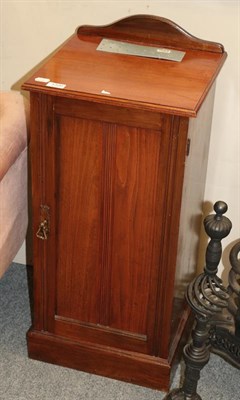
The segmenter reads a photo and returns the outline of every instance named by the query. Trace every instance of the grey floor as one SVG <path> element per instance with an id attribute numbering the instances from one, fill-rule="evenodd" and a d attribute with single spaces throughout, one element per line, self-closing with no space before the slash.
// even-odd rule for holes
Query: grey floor
<path id="1" fill-rule="evenodd" d="M 27 352 L 25 334 L 30 324 L 30 314 L 26 273 L 26 267 L 20 264 L 12 264 L 8 271 L 0 281 L 0 400 L 75 400 L 84 399 L 105 400 L 163 400 L 165 393 L 113 380 L 28 359 Z M 199 384 L 199 393 L 203 400 L 240 400 L 240 372 L 213 354 L 209 363 L 202 372 Z M 182 368 L 179 366 L 173 383 L 174 387 L 178 386 Z"/>

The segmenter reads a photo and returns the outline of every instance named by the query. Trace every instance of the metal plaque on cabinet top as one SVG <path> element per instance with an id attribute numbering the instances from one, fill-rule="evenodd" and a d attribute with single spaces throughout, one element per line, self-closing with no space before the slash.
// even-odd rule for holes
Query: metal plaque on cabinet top
<path id="1" fill-rule="evenodd" d="M 122 54 L 131 55 L 150 58 L 162 59 L 166 60 L 171 61 L 181 62 L 186 52 L 166 48 L 147 46 L 140 45 L 127 42 L 123 42 L 110 39 L 104 39 L 100 43 L 97 48 L 97 50 L 106 52 Z"/>

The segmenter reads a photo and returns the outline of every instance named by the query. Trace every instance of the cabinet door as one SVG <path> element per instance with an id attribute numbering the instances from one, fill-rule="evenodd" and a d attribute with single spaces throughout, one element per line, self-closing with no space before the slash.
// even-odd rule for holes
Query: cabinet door
<path id="1" fill-rule="evenodd" d="M 59 336 L 70 337 L 78 341 L 86 341 L 149 354 L 154 353 L 154 333 L 163 322 L 156 313 L 158 291 L 162 273 L 161 263 L 167 193 L 171 140 L 171 117 L 141 112 L 84 102 L 41 96 L 39 101 L 33 104 L 35 119 L 33 123 L 33 181 L 35 230 L 41 220 L 41 206 L 49 206 L 49 232 L 47 240 L 35 239 L 36 299 L 35 329 L 45 330 Z"/>

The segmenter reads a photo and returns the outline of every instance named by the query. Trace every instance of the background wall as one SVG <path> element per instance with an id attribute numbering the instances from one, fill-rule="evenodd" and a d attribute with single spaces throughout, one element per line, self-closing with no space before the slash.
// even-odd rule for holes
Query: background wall
<path id="1" fill-rule="evenodd" d="M 22 82 L 31 74 L 37 65 L 71 35 L 79 25 L 92 24 L 100 25 L 111 23 L 126 16 L 136 14 L 152 14 L 171 19 L 193 35 L 203 39 L 215 41 L 222 43 L 228 53 L 228 58 L 218 78 L 213 118 L 211 142 L 205 194 L 205 201 L 203 205 L 204 212 L 211 212 L 211 204 L 221 199 L 227 202 L 229 206 L 228 216 L 232 220 L 234 225 L 230 235 L 223 243 L 224 247 L 229 247 L 240 235 L 240 128 L 240 1 L 225 1 L 193 0 L 183 1 L 179 0 L 171 1 L 152 0 L 146 1 L 113 0 L 103 1 L 68 1 L 34 0 L 30 1 L 20 0 L 1 0 L 1 90 L 7 90 L 11 89 L 19 90 Z M 25 263 L 25 245 L 16 256 L 15 262 Z M 227 264 L 226 255 L 223 260 L 223 264 Z"/>

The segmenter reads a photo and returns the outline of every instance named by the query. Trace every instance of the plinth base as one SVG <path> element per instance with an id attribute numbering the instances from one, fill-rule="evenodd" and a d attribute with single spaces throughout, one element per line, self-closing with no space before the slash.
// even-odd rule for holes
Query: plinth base
<path id="1" fill-rule="evenodd" d="M 78 342 L 48 334 L 49 333 L 34 331 L 30 330 L 27 335 L 28 343 L 28 351 L 29 357 L 33 359 L 50 363 L 91 373 L 144 386 L 163 391 L 168 391 L 170 382 L 171 365 L 164 359 L 159 358 L 128 351 L 123 351 L 105 346 L 96 345 L 91 343 L 82 342 Z"/>

